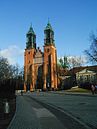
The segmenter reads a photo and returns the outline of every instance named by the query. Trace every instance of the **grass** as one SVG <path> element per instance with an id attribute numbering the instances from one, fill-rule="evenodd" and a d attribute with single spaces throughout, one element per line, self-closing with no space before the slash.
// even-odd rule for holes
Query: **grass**
<path id="1" fill-rule="evenodd" d="M 73 92 L 84 93 L 90 93 L 91 91 L 90 90 L 81 88 L 75 87 L 76 88 L 72 88 L 65 91 L 69 92 Z"/>

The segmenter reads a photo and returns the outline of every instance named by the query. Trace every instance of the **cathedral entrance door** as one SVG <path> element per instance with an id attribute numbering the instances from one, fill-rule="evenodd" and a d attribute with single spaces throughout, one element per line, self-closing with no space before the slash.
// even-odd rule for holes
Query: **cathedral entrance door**
<path id="1" fill-rule="evenodd" d="M 28 83 L 26 87 L 28 92 L 29 90 L 30 92 L 30 84 Z"/>

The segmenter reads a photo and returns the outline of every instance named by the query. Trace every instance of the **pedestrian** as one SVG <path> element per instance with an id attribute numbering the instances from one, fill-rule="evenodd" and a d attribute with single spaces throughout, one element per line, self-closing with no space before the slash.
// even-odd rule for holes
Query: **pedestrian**
<path id="1" fill-rule="evenodd" d="M 23 96 L 23 91 L 21 89 L 21 96 Z"/>
<path id="2" fill-rule="evenodd" d="M 95 93 L 97 93 L 97 85 L 95 85 Z"/>
<path id="3" fill-rule="evenodd" d="M 92 84 L 91 87 L 92 94 L 94 95 L 95 91 L 95 85 Z"/>

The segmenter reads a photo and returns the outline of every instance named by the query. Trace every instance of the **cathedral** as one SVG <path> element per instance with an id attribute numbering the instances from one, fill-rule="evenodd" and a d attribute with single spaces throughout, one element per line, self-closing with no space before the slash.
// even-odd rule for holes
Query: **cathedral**
<path id="1" fill-rule="evenodd" d="M 43 51 L 44 51 L 43 53 L 39 47 L 37 49 L 36 39 L 36 35 L 32 27 L 32 24 L 29 29 L 29 30 L 26 35 L 27 40 L 26 42 L 26 46 L 24 54 L 24 91 L 34 91 L 36 89 L 40 89 L 45 91 L 46 90 L 56 90 L 57 88 L 57 53 L 54 40 L 54 32 L 50 23 L 48 21 L 48 23 L 44 30 L 44 42 Z"/>

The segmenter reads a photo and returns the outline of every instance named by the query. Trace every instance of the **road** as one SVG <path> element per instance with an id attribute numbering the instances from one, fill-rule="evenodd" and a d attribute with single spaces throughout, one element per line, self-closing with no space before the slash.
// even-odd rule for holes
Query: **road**
<path id="1" fill-rule="evenodd" d="M 96 102 L 97 100 L 97 96 L 85 95 L 71 95 L 61 94 L 42 92 L 34 92 L 32 93 L 27 93 L 22 96 L 17 95 L 17 106 L 16 113 L 8 128 L 9 129 L 97 129 L 97 106 Z"/>

